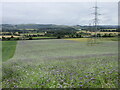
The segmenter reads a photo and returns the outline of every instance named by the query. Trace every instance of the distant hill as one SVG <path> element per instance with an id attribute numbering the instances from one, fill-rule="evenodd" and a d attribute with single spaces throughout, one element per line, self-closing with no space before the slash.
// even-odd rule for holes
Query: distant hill
<path id="1" fill-rule="evenodd" d="M 11 31 L 19 30 L 17 31 L 22 30 L 32 30 L 43 31 L 47 31 L 51 30 L 49 31 L 54 30 L 54 31 L 57 30 L 63 30 L 61 31 L 65 30 L 69 31 L 70 29 L 70 31 L 73 30 L 77 31 L 75 30 L 87 29 L 90 27 L 88 26 L 75 25 L 73 26 L 62 25 L 48 24 L 15 24 L 17 25 L 9 24 L 2 24 L 1 26 L 0 24 L 0 28 L 2 25 L 2 31 L 7 31 L 5 30 L 9 31 L 13 30 Z M 116 25 L 100 25 L 102 26 L 98 26 L 98 28 L 103 29 L 115 29 L 119 27 Z"/>
<path id="2" fill-rule="evenodd" d="M 71 27 L 66 25 L 61 25 L 47 24 L 19 24 L 15 25 L 9 24 L 2 24 L 2 28 L 16 29 L 35 29 L 48 28 L 66 28 Z"/>
<path id="3" fill-rule="evenodd" d="M 8 30 L 7 31 L 22 30 L 31 30 L 44 31 L 58 30 L 71 30 L 69 31 L 74 30 L 78 30 L 72 26 L 62 25 L 46 24 L 19 24 L 15 25 L 9 24 L 2 24 L 2 30 L 4 31 Z"/>
<path id="4" fill-rule="evenodd" d="M 101 29 L 117 29 L 119 27 L 116 25 L 98 25 L 97 27 Z M 90 27 L 90 26 L 81 26 L 80 25 L 81 29 L 85 29 L 89 27 Z M 93 27 L 95 26 L 91 26 L 92 27 Z"/>

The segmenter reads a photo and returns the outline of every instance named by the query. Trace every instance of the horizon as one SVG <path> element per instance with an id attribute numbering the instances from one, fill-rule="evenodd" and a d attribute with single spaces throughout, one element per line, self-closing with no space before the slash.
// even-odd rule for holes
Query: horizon
<path id="1" fill-rule="evenodd" d="M 59 24 L 38 24 L 32 23 L 34 24 L 29 23 L 27 24 L 0 24 L 1 25 L 58 25 L 71 26 L 78 26 L 76 25 L 83 26 L 91 26 L 89 25 L 80 25 L 82 24 L 71 25 Z M 103 24 L 99 25 L 96 26 L 117 26 L 119 25 L 110 24 L 112 25 L 109 24 L 105 25 L 107 24 Z M 93 26 L 95 25 L 90 25 Z"/>

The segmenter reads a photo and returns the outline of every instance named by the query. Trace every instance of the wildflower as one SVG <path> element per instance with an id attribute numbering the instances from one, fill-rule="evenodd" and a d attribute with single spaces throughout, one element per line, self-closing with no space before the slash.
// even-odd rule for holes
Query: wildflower
<path id="1" fill-rule="evenodd" d="M 78 82 L 81 83 L 83 82 Z"/>
<path id="2" fill-rule="evenodd" d="M 101 71 L 101 73 L 106 73 L 103 71 Z"/>
<path id="3" fill-rule="evenodd" d="M 83 85 L 80 85 L 80 87 L 83 87 Z"/>
<path id="4" fill-rule="evenodd" d="M 63 83 L 65 85 L 69 85 L 67 83 Z"/>
<path id="5" fill-rule="evenodd" d="M 73 74 L 74 73 L 70 73 L 71 77 Z"/>
<path id="6" fill-rule="evenodd" d="M 50 82 L 50 79 L 48 79 L 47 82 Z"/>
<path id="7" fill-rule="evenodd" d="M 14 88 L 17 88 L 19 86 L 14 85 Z"/>
<path id="8" fill-rule="evenodd" d="M 82 77 L 79 78 L 80 80 L 84 78 Z"/>
<path id="9" fill-rule="evenodd" d="M 64 82 L 64 80 L 61 80 L 61 82 Z"/>
<path id="10" fill-rule="evenodd" d="M 90 80 L 95 80 L 95 78 L 91 78 Z"/>
<path id="11" fill-rule="evenodd" d="M 59 88 L 62 88 L 62 85 L 60 85 Z"/>
<path id="12" fill-rule="evenodd" d="M 89 72 L 85 72 L 89 74 L 91 73 Z"/>
<path id="13" fill-rule="evenodd" d="M 108 73 L 111 74 L 112 74 L 112 70 L 111 72 Z"/>
<path id="14" fill-rule="evenodd" d="M 87 75 L 83 75 L 87 78 L 89 77 Z"/>

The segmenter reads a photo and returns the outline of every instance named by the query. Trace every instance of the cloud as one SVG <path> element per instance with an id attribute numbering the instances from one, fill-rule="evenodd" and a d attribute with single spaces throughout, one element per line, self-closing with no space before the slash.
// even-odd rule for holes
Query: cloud
<path id="1" fill-rule="evenodd" d="M 92 2 L 97 1 L 95 0 L 1 0 L 1 2 Z M 99 2 L 118 2 L 120 0 L 97 0 Z"/>
<path id="2" fill-rule="evenodd" d="M 57 24 L 74 25 L 79 24 L 83 25 L 85 24 L 89 24 L 92 18 L 94 18 L 94 16 L 90 13 L 94 12 L 94 9 L 92 8 L 94 5 L 94 3 L 92 2 L 85 3 L 85 2 L 50 2 L 38 2 L 40 3 L 32 2 L 27 3 L 19 2 L 4 2 L 2 7 L 3 17 L 3 23 L 14 24 L 38 23 L 41 24 Z M 97 4 L 99 5 L 101 10 L 98 11 L 105 13 L 105 15 L 98 17 L 100 18 L 102 22 L 100 23 L 105 24 L 117 24 L 117 21 L 116 21 L 118 17 L 117 16 L 117 3 L 115 2 L 102 2 Z"/>

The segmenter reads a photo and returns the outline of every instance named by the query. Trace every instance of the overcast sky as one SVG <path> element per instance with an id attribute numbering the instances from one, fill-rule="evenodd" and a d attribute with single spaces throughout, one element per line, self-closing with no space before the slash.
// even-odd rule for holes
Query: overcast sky
<path id="1" fill-rule="evenodd" d="M 70 25 L 88 25 L 93 22 L 94 15 L 91 13 L 94 13 L 94 8 L 91 7 L 94 7 L 95 2 L 25 2 L 5 2 L 3 3 L 2 4 L 2 23 L 5 24 L 47 24 Z M 99 24 L 112 25 L 117 25 L 118 23 L 118 3 L 116 2 L 98 2 L 98 6 L 99 8 L 98 12 L 103 15 L 101 15 L 99 16 L 100 22 L 99 20 Z"/>

